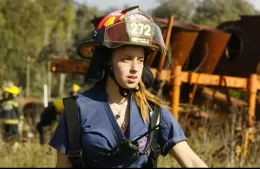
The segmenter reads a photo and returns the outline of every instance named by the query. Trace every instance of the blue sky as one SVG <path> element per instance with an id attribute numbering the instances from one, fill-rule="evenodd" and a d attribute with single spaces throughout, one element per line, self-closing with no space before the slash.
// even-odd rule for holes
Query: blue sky
<path id="1" fill-rule="evenodd" d="M 153 8 L 158 5 L 156 1 L 157 0 L 76 0 L 79 2 L 86 3 L 90 5 L 97 6 L 99 9 L 104 10 L 108 8 L 109 7 L 119 7 L 119 8 L 123 6 L 124 4 L 128 4 L 130 6 L 138 5 L 143 9 L 145 10 Z M 256 8 L 260 10 L 260 0 L 249 0 Z"/>

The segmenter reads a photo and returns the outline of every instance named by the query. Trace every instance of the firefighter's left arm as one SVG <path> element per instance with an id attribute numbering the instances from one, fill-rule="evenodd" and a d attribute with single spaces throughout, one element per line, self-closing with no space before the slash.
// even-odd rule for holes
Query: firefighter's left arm
<path id="1" fill-rule="evenodd" d="M 161 153 L 164 157 L 165 156 L 169 153 L 175 158 L 181 167 L 207 167 L 207 166 L 190 147 L 187 142 L 187 139 L 181 126 L 168 109 L 161 109 L 160 118 L 161 116 L 160 123 L 160 131 L 158 135 L 158 142 L 161 148 Z"/>
<path id="2" fill-rule="evenodd" d="M 203 161 L 190 147 L 187 143 L 186 141 L 181 141 L 171 148 L 169 152 L 178 162 L 181 167 L 186 168 L 195 168 L 199 167 L 208 168 L 208 167 Z"/>

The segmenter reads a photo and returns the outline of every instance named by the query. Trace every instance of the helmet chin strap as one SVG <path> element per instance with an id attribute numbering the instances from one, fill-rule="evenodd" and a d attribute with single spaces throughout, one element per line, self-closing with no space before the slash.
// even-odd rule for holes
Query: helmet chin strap
<path id="1" fill-rule="evenodd" d="M 119 92 L 121 96 L 126 98 L 126 96 L 127 98 L 130 92 L 136 93 L 135 92 L 139 91 L 139 87 L 137 90 L 136 88 L 130 89 L 123 88 L 117 81 L 114 75 L 114 73 L 111 67 L 108 69 L 108 74 L 114 81 L 118 86 L 119 88 Z"/>

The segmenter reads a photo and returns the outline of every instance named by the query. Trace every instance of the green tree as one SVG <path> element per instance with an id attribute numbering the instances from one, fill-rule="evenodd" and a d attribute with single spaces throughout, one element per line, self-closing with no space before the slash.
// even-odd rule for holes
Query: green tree
<path id="1" fill-rule="evenodd" d="M 37 84 L 42 85 L 42 79 L 40 84 L 35 80 L 35 76 L 41 74 L 41 69 L 43 69 L 43 65 L 34 62 L 39 53 L 42 49 L 44 42 L 41 40 L 44 39 L 44 28 L 46 19 L 45 17 L 48 12 L 49 17 L 49 21 L 53 19 L 55 15 L 55 9 L 60 5 L 58 0 L 54 2 L 50 1 L 51 6 L 49 6 L 41 1 L 37 0 L 32 1 L 26 0 L 17 1 L 13 0 L 0 0 L 0 37 L 1 41 L 0 48 L 0 64 L 4 64 L 6 73 L 1 75 L 1 82 L 8 81 L 12 81 L 17 84 L 24 88 L 26 87 L 26 69 L 29 63 L 31 65 L 30 74 L 31 81 L 31 85 L 32 89 L 35 89 L 33 93 L 34 95 L 38 95 L 42 93 L 42 89 L 38 90 L 35 88 L 38 88 Z M 28 63 L 27 61 L 28 56 L 32 62 Z M 33 66 L 36 63 L 37 67 Z M 43 2 L 49 1 L 47 0 Z"/>
<path id="2" fill-rule="evenodd" d="M 151 13 L 152 17 L 157 17 L 166 18 L 172 16 L 174 16 L 175 20 L 182 21 L 189 21 L 191 20 L 194 13 L 194 5 L 191 1 L 187 0 L 158 0 L 159 6 L 154 9 L 148 13 Z"/>
<path id="3" fill-rule="evenodd" d="M 82 4 L 78 4 L 73 0 L 0 0 L 0 37 L 1 41 L 0 46 L 0 62 L 2 73 L 0 73 L 0 86 L 6 81 L 11 81 L 25 89 L 30 87 L 30 95 L 36 97 L 41 97 L 43 93 L 43 84 L 48 82 L 49 76 L 47 76 L 47 63 L 51 55 L 55 55 L 63 57 L 80 59 L 79 58 L 76 53 L 76 47 L 78 43 L 89 38 L 89 33 L 94 29 L 90 21 L 98 13 L 98 9 Z M 77 81 L 78 76 L 68 76 L 68 78 L 62 81 L 66 84 L 61 84 L 61 88 L 72 83 Z M 52 88 L 58 88 L 60 83 L 60 75 L 53 75 L 52 82 Z M 25 77 L 30 77 L 30 83 L 28 83 L 28 78 Z M 21 95 L 25 96 L 24 90 Z M 60 90 L 53 90 L 54 93 Z M 62 88 L 59 93 L 63 93 Z"/>
<path id="4" fill-rule="evenodd" d="M 81 42 L 90 38 L 90 33 L 94 28 L 91 21 L 98 12 L 97 8 L 87 6 L 83 4 L 79 4 L 75 6 L 74 2 L 70 0 L 66 0 L 64 3 L 63 9 L 58 20 L 51 33 L 50 42 L 41 55 L 41 57 L 52 54 L 56 55 L 60 57 L 76 59 L 81 59 L 77 54 L 76 49 L 77 45 Z M 61 73 L 57 74 L 52 74 L 52 88 L 57 88 L 60 90 L 53 90 L 52 96 L 56 96 L 63 97 L 63 93 L 68 93 L 68 90 L 73 83 L 78 82 L 76 83 L 83 82 L 82 75 L 76 76 L 70 73 L 66 74 Z"/>
<path id="5" fill-rule="evenodd" d="M 240 17 L 240 15 L 253 15 L 258 13 L 258 11 L 254 8 L 255 7 L 246 0 L 203 0 L 198 2 L 195 14 L 193 18 L 193 22 L 200 24 L 203 24 L 208 25 L 214 27 L 223 22 L 233 20 L 238 20 Z"/>

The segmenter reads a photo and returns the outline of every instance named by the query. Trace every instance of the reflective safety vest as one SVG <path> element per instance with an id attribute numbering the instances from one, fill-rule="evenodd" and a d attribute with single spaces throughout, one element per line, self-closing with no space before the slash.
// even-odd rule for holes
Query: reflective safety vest
<path id="1" fill-rule="evenodd" d="M 53 105 L 55 108 L 55 109 L 58 113 L 62 113 L 62 112 L 64 108 L 63 101 L 62 99 L 56 99 L 54 100 L 53 101 Z"/>
<path id="2" fill-rule="evenodd" d="M 1 111 L 2 116 L 5 120 L 4 123 L 7 124 L 18 124 L 19 122 L 19 120 L 23 120 L 23 118 L 24 118 L 22 114 L 21 115 L 18 109 L 19 105 L 16 101 L 12 100 L 7 100 L 2 103 L 2 113 Z"/>

